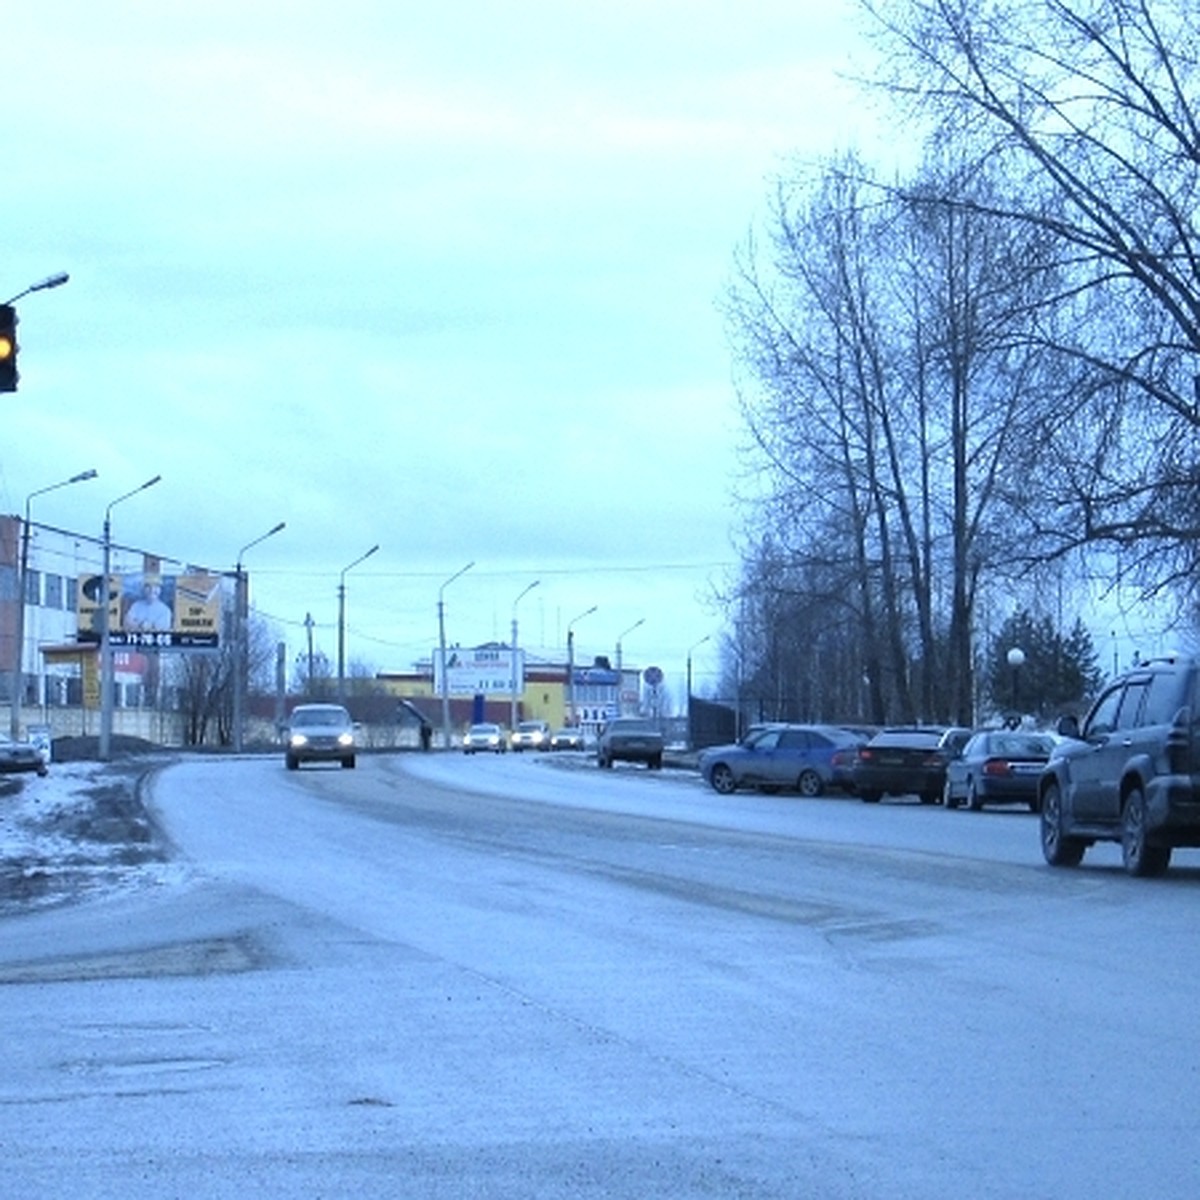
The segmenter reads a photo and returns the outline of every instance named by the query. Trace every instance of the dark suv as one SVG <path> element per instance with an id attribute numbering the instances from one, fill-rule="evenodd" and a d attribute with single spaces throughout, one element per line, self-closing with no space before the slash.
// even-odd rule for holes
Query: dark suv
<path id="1" fill-rule="evenodd" d="M 1190 659 L 1171 658 L 1145 662 L 1111 683 L 1092 706 L 1081 727 L 1071 716 L 1059 721 L 1058 732 L 1068 740 L 1057 746 L 1039 781 L 1041 842 L 1045 861 L 1054 866 L 1078 866 L 1088 848 L 1099 840 L 1120 841 L 1126 870 L 1136 876 L 1159 875 L 1167 869 L 1174 846 L 1200 846 L 1200 711 L 1196 686 L 1200 664 Z"/>

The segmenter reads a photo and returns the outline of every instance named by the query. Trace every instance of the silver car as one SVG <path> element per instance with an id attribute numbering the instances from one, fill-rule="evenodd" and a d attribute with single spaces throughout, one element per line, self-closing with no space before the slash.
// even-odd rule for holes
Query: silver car
<path id="1" fill-rule="evenodd" d="M 290 770 L 298 769 L 302 762 L 338 761 L 343 768 L 354 768 L 356 764 L 354 726 L 348 711 L 339 704 L 307 704 L 297 706 L 291 714 L 285 756 L 286 767 Z"/>

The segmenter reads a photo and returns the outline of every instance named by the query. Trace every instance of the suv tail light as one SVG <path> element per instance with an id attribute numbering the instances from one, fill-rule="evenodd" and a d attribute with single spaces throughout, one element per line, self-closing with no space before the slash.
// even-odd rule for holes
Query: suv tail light
<path id="1" fill-rule="evenodd" d="M 1164 748 L 1168 771 L 1173 774 L 1191 774 L 1194 768 L 1191 733 L 1191 713 L 1189 708 L 1184 707 L 1177 712 L 1167 733 Z"/>

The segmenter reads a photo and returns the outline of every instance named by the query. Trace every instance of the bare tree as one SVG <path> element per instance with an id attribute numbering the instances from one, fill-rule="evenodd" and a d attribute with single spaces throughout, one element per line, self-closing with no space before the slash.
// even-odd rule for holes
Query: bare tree
<path id="1" fill-rule="evenodd" d="M 1111 547 L 1148 590 L 1174 586 L 1196 594 L 1200 563 L 1200 244 L 1196 222 L 1200 195 L 1200 119 L 1197 68 L 1200 8 L 1190 3 L 1152 3 L 1148 0 L 1030 0 L 1024 4 L 989 0 L 911 0 L 903 5 L 862 0 L 896 54 L 893 86 L 939 123 L 940 135 L 973 144 L 1008 180 L 1003 194 L 982 200 L 947 189 L 941 199 L 1008 222 L 1018 220 L 1056 240 L 1062 286 L 1055 303 L 1061 320 L 1048 342 L 1062 357 L 1063 413 L 1043 431 L 1057 473 L 1035 477 L 1042 490 L 1027 512 L 1038 546 L 1060 555 L 1089 544 Z"/>
<path id="2" fill-rule="evenodd" d="M 803 590 L 820 604 L 792 603 L 791 620 L 811 608 L 810 637 L 835 614 L 854 608 L 860 666 L 850 678 L 866 677 L 872 717 L 972 719 L 973 614 L 980 574 L 1013 554 L 1000 513 L 1008 495 L 1003 484 L 1013 442 L 1022 441 L 1043 416 L 1044 356 L 1031 328 L 1048 278 L 1040 238 L 940 199 L 947 169 L 931 165 L 919 182 L 902 189 L 881 189 L 851 160 L 777 198 L 772 261 L 747 253 L 730 308 L 734 332 L 750 378 L 741 396 L 756 455 L 767 460 L 772 488 L 760 503 L 755 528 L 761 540 L 746 581 L 759 593 Z M 955 192 L 986 194 L 986 174 L 957 171 Z M 769 536 L 777 548 L 761 554 Z"/>

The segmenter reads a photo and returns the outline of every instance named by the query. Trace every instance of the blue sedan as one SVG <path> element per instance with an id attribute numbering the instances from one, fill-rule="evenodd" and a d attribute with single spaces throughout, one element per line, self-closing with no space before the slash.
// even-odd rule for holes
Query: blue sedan
<path id="1" fill-rule="evenodd" d="M 947 762 L 942 804 L 949 808 L 956 808 L 961 804 L 976 812 L 986 804 L 1024 803 L 1034 812 L 1038 810 L 1037 791 L 1039 777 L 1050 756 L 1056 739 L 1050 734 L 1003 730 L 977 732 L 964 747 L 961 755 Z"/>
<path id="2" fill-rule="evenodd" d="M 809 797 L 818 796 L 834 782 L 833 757 L 836 751 L 857 746 L 864 740 L 855 732 L 832 726 L 808 726 L 780 724 L 763 726 L 751 732 L 740 743 L 706 749 L 699 756 L 700 775 L 720 794 L 729 794 L 741 787 L 753 787 L 764 792 L 778 792 L 787 788 Z"/>

